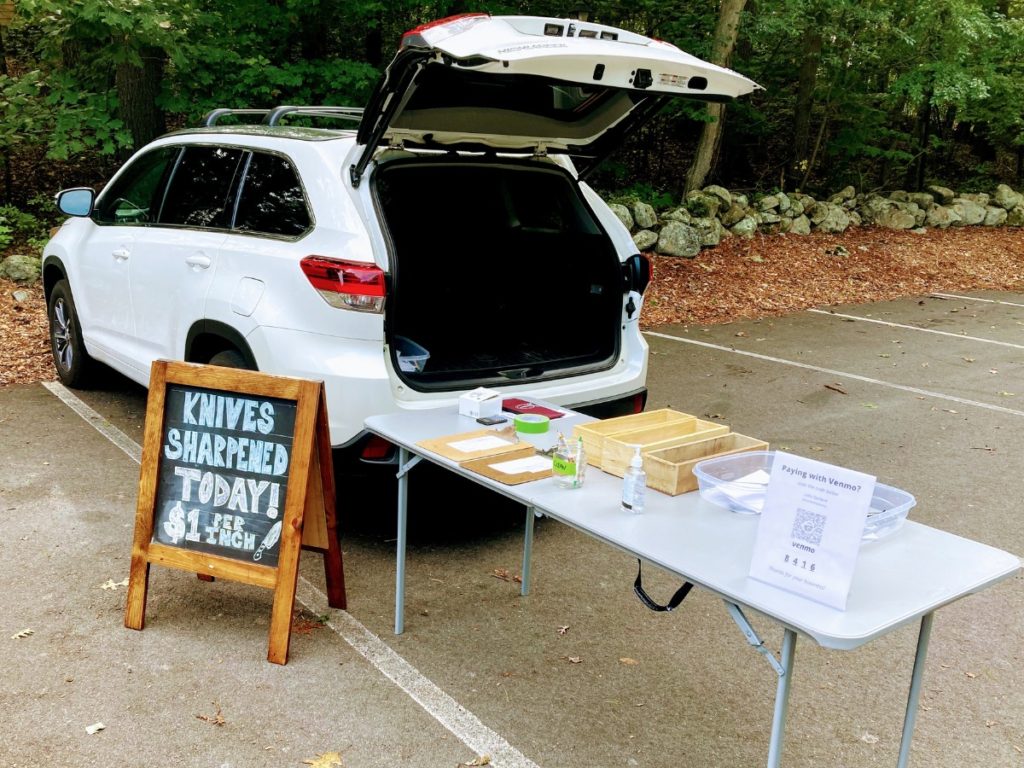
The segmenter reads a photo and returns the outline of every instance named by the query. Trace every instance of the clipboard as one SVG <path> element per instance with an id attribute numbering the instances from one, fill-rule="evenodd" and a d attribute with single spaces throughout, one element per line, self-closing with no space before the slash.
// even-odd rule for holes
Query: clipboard
<path id="1" fill-rule="evenodd" d="M 522 450 L 524 445 L 518 442 L 513 432 L 509 434 L 500 430 L 483 429 L 479 430 L 423 440 L 416 443 L 416 445 L 441 456 L 459 463 L 492 456 L 503 455 Z M 471 445 L 479 443 L 480 447 L 474 450 Z M 526 446 L 532 451 L 532 446 Z"/>
<path id="2" fill-rule="evenodd" d="M 459 465 L 468 470 L 507 485 L 516 485 L 552 477 L 551 459 L 538 454 L 532 446 L 527 445 L 515 451 L 463 462 Z M 512 462 L 520 462 L 531 459 L 541 460 L 546 464 L 545 468 L 532 471 L 509 471 L 510 467 L 504 466 Z"/>

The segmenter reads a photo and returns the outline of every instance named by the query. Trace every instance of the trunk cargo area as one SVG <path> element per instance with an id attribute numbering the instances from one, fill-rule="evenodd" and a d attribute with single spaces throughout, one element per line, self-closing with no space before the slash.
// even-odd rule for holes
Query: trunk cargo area
<path id="1" fill-rule="evenodd" d="M 385 313 L 389 345 L 406 353 L 394 364 L 410 387 L 426 391 L 472 386 L 523 383 L 611 368 L 619 354 L 624 280 L 618 255 L 570 176 L 559 168 L 530 162 L 396 160 L 379 167 L 374 176 L 377 198 L 392 242 L 391 279 Z"/>

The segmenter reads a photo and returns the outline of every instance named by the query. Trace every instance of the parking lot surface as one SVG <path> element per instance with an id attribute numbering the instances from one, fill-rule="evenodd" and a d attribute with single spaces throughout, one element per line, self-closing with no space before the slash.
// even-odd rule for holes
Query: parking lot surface
<path id="1" fill-rule="evenodd" d="M 749 648 L 718 599 L 696 590 L 674 614 L 653 614 L 632 596 L 635 561 L 551 520 L 537 521 L 531 596 L 518 596 L 523 511 L 421 467 L 412 472 L 405 635 L 393 635 L 394 513 L 390 497 L 339 482 L 338 505 L 349 597 L 348 612 L 327 609 L 320 558 L 303 554 L 290 661 L 284 668 L 265 662 L 271 592 L 154 567 L 144 632 L 123 629 L 124 586 L 130 556 L 146 392 L 112 374 L 100 389 L 73 393 L 54 385 L 0 389 L 0 577 L 5 585 L 0 660 L 0 765 L 127 766 L 296 766 L 337 751 L 344 766 L 454 766 L 487 756 L 498 766 L 763 766 L 776 679 L 771 667 Z M 931 296 L 708 327 L 664 326 L 646 335 L 651 347 L 649 408 L 673 407 L 767 440 L 774 447 L 872 474 L 918 498 L 910 518 L 1022 555 L 1024 536 L 1018 513 L 1024 482 L 1024 294 L 982 293 L 966 296 Z M 1024 594 L 1020 576 L 937 612 L 910 765 L 916 767 L 1024 764 Z M 853 652 L 824 651 L 805 638 L 798 645 L 783 765 L 860 767 L 895 764 L 917 632 L 909 626 Z M 750 618 L 768 646 L 778 650 L 782 629 L 755 615 Z M 651 568 L 648 590 L 665 600 L 678 585 Z"/>

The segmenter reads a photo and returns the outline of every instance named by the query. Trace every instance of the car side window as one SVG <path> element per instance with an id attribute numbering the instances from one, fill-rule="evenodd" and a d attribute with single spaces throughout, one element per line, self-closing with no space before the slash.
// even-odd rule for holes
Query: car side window
<path id="1" fill-rule="evenodd" d="M 229 147 L 187 146 L 171 178 L 159 219 L 160 224 L 196 227 L 227 228 L 230 223 L 230 216 L 233 205 L 231 198 L 233 183 L 240 167 L 240 161 L 245 153 L 242 149 Z"/>
<path id="2" fill-rule="evenodd" d="M 289 160 L 281 156 L 256 152 L 252 156 L 241 190 L 234 226 L 237 231 L 291 237 L 297 237 L 309 229 L 311 222 L 308 206 L 297 173 Z"/>
<path id="3" fill-rule="evenodd" d="M 156 221 L 167 177 L 180 148 L 176 147 L 161 147 L 136 157 L 118 178 L 103 191 L 97 203 L 94 215 L 95 221 L 100 224 L 131 225 L 150 224 Z"/>

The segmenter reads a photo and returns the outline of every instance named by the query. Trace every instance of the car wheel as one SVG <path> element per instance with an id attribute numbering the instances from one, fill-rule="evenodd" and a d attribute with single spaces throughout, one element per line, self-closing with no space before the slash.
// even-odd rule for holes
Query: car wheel
<path id="1" fill-rule="evenodd" d="M 62 383 L 70 387 L 81 388 L 88 386 L 93 377 L 95 364 L 86 351 L 81 332 L 81 327 L 70 288 L 67 280 L 60 280 L 51 291 L 48 304 L 48 314 L 51 349 L 56 370 Z"/>
<path id="2" fill-rule="evenodd" d="M 236 349 L 227 349 L 213 355 L 208 362 L 209 365 L 247 370 L 255 370 L 255 367 L 248 362 Z"/>

